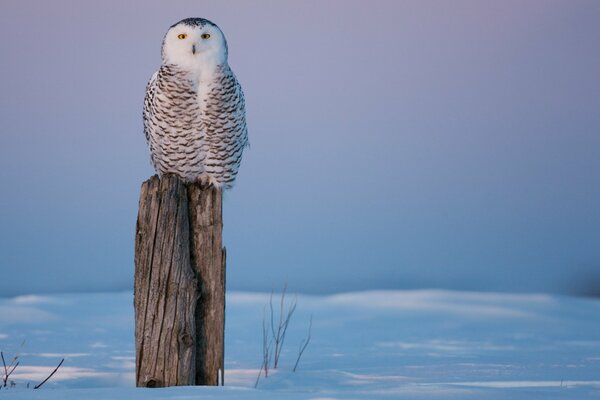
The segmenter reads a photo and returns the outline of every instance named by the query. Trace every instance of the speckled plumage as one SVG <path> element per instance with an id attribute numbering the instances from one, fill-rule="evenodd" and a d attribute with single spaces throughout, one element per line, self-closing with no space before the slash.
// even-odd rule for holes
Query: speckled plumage
<path id="1" fill-rule="evenodd" d="M 248 142 L 245 115 L 245 102 L 241 86 L 227 63 L 227 43 L 219 28 L 209 21 L 198 18 L 182 20 L 170 28 L 163 42 L 163 64 L 150 80 L 147 86 L 144 107 L 144 129 L 150 150 L 152 162 L 159 176 L 169 173 L 177 175 L 187 182 L 201 181 L 222 188 L 230 188 L 235 180 L 242 157 L 242 153 Z M 210 34 L 210 39 L 200 39 L 203 34 Z M 181 34 L 187 35 L 183 40 Z"/>

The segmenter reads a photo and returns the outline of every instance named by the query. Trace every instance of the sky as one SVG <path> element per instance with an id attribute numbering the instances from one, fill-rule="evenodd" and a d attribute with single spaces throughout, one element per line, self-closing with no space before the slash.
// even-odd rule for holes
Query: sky
<path id="1" fill-rule="evenodd" d="M 142 2 L 57 0 L 52 2 L 3 0 L 0 4 L 0 277 L 0 297 L 24 293 L 124 290 L 132 287 L 134 232 L 140 184 L 153 174 L 142 128 L 142 103 L 147 80 L 160 64 L 160 41 L 170 25 L 186 17 L 205 17 L 220 25 L 229 42 L 229 61 L 246 93 L 250 146 L 245 153 L 235 188 L 224 195 L 224 241 L 228 251 L 228 289 L 268 291 L 288 283 L 290 290 L 307 293 L 326 293 L 371 289 L 441 288 L 467 290 L 569 293 L 600 293 L 600 50 L 600 1 L 297 1 L 150 1 Z"/>

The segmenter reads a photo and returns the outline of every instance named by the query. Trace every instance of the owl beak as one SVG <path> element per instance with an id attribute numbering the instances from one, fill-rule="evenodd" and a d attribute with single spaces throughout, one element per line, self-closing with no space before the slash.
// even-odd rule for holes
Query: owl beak
<path id="1" fill-rule="evenodd" d="M 195 54 L 196 52 L 196 48 L 195 43 L 192 47 L 192 53 Z"/>

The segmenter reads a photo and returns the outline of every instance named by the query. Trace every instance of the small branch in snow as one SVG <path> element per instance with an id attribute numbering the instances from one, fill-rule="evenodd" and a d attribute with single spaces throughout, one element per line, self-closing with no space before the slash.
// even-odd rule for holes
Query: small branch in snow
<path id="1" fill-rule="evenodd" d="M 297 299 L 294 299 L 290 304 L 284 319 L 284 311 L 285 297 L 287 289 L 287 282 L 285 284 L 281 295 L 279 313 L 279 321 L 276 329 L 274 322 L 273 297 L 273 292 L 271 292 L 270 302 L 271 330 L 275 344 L 274 357 L 274 362 L 273 369 L 277 368 L 280 356 L 283 346 L 289 323 L 297 305 Z"/>
<path id="2" fill-rule="evenodd" d="M 0 352 L 0 354 L 4 368 L 5 374 L 4 373 L 3 383 L 3 387 L 6 387 L 6 382 L 8 378 L 8 372 L 4 357 L 3 352 Z"/>
<path id="3" fill-rule="evenodd" d="M 311 314 L 307 338 L 302 340 L 300 344 L 298 356 L 295 364 L 292 372 L 296 372 L 299 362 L 311 339 L 312 321 L 312 316 Z"/>
<path id="4" fill-rule="evenodd" d="M 255 386 L 255 389 L 258 385 L 262 371 L 264 370 L 265 378 L 268 378 L 269 363 L 271 356 L 272 340 L 269 340 L 268 330 L 266 320 L 265 312 L 267 311 L 263 310 L 263 322 L 262 326 L 263 336 L 263 359 L 262 364 L 257 377 L 254 388 Z"/>
<path id="5" fill-rule="evenodd" d="M 9 378 L 19 364 L 18 357 L 19 356 L 15 356 L 12 360 L 11 362 L 7 367 L 5 360 L 3 353 L 4 352 L 0 352 L 0 354 L 2 361 L 4 369 L 4 374 L 2 387 L 6 387 Z"/>
<path id="6" fill-rule="evenodd" d="M 57 366 L 47 378 L 39 384 L 35 386 L 34 385 L 34 389 L 38 389 L 39 388 L 53 376 L 58 370 L 63 363 L 65 359 L 63 358 Z"/>
<path id="7" fill-rule="evenodd" d="M 21 362 L 17 361 L 12 367 L 8 373 L 6 377 L 6 379 L 7 381 L 10 376 L 14 371 L 19 364 Z M 6 380 L 5 382 L 5 387 L 6 385 Z"/>

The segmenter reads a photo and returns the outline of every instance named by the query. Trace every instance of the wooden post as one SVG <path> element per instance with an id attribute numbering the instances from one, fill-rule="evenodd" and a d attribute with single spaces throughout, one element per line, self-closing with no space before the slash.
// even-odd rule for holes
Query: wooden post
<path id="1" fill-rule="evenodd" d="M 185 184 L 175 176 L 166 175 L 159 179 L 156 175 L 143 183 L 141 190 L 135 242 L 135 284 L 134 289 L 136 356 L 136 386 L 141 387 L 159 387 L 179 385 L 217 385 L 223 383 L 224 350 L 225 266 L 225 250 L 222 246 L 222 193 L 214 188 L 201 188 L 199 184 Z"/>

